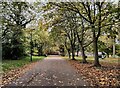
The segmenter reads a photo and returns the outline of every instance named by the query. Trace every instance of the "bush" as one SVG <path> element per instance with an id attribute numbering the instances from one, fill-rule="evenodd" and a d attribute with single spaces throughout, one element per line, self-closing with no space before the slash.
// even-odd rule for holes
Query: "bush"
<path id="1" fill-rule="evenodd" d="M 22 44 L 17 42 L 15 44 L 9 43 L 1 44 L 3 45 L 2 48 L 2 58 L 5 59 L 14 59 L 14 60 L 18 59 L 23 56 L 24 56 L 24 48 Z"/>

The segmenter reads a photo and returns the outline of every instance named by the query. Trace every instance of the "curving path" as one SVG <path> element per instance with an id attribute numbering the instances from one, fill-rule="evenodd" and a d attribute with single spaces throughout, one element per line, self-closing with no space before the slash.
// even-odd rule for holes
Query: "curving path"
<path id="1" fill-rule="evenodd" d="M 49 56 L 43 60 L 38 62 L 32 69 L 27 72 L 22 76 L 19 78 L 15 80 L 11 83 L 6 86 L 88 86 L 88 83 L 87 83 L 80 78 L 82 78 L 76 71 L 68 62 L 67 64 L 67 61 L 58 56 L 51 55 L 53 56 Z"/>

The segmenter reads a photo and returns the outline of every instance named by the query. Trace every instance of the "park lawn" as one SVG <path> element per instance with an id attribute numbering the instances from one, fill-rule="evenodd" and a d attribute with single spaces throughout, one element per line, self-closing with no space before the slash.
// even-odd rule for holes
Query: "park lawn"
<path id="1" fill-rule="evenodd" d="M 118 60 L 120 60 L 120 58 L 115 58 L 109 57 L 111 58 L 107 58 L 101 59 L 102 58 L 99 59 L 101 63 L 102 62 L 113 63 L 118 63 Z M 88 57 L 87 60 L 89 62 L 93 62 L 94 60 L 94 58 L 92 57 Z M 82 57 L 76 57 L 76 59 L 81 61 L 82 59 Z"/>
<path id="2" fill-rule="evenodd" d="M 100 57 L 100 62 L 115 63 L 116 65 L 118 62 L 119 60 L 120 62 L 120 58 L 115 58 L 109 57 L 111 58 L 107 58 L 101 59 Z M 85 59 L 89 62 L 93 62 L 94 60 L 95 59 L 91 56 L 89 56 Z M 75 57 L 76 60 L 82 61 L 82 57 L 80 55 L 79 57 Z M 64 57 L 62 58 L 68 59 L 68 57 Z"/>
<path id="3" fill-rule="evenodd" d="M 28 56 L 24 57 L 22 59 L 16 60 L 3 60 L 2 63 L 2 69 L 4 72 L 14 69 L 21 67 L 27 64 L 31 64 L 29 63 L 35 62 L 39 60 L 41 60 L 45 58 L 45 56 L 34 56 L 32 57 L 33 61 L 31 62 L 30 61 L 30 57 Z"/>
<path id="4" fill-rule="evenodd" d="M 114 63 L 119 63 L 120 58 L 115 58 L 109 57 L 111 58 L 106 58 L 101 60 L 101 62 L 105 62 Z"/>

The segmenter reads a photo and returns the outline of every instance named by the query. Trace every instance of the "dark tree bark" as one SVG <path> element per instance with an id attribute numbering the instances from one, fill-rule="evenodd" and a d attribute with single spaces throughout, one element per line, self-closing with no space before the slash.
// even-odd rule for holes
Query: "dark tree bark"
<path id="1" fill-rule="evenodd" d="M 109 53 L 107 53 L 107 58 L 109 58 Z"/>
<path id="2" fill-rule="evenodd" d="M 71 48 L 72 54 L 72 60 L 75 60 L 75 46 L 71 44 Z"/>
<path id="3" fill-rule="evenodd" d="M 70 49 L 66 49 L 69 57 L 70 60 L 71 58 Z"/>
<path id="4" fill-rule="evenodd" d="M 68 48 L 66 48 L 69 58 L 71 58 L 70 52 Z"/>
<path id="5" fill-rule="evenodd" d="M 81 43 L 81 47 L 82 59 L 82 63 L 88 63 L 86 59 L 85 51 L 83 45 Z"/>
<path id="6" fill-rule="evenodd" d="M 98 49 L 97 42 L 96 38 L 93 42 L 94 47 L 93 45 L 94 49 L 94 58 L 95 58 L 94 62 L 94 66 L 99 67 L 101 66 L 99 62 L 98 53 Z"/>
<path id="7" fill-rule="evenodd" d="M 66 50 L 68 51 L 69 58 L 71 59 L 70 49 Z"/>
<path id="8" fill-rule="evenodd" d="M 66 31 L 68 39 L 69 39 L 70 43 L 71 50 L 72 56 L 72 60 L 75 60 L 75 48 L 76 36 L 75 31 L 71 29 L 69 33 Z"/>
<path id="9" fill-rule="evenodd" d="M 84 30 L 84 26 L 82 22 L 82 31 L 81 38 L 82 36 L 81 40 L 80 37 L 78 33 L 79 32 L 76 32 L 77 38 L 81 48 L 82 58 L 82 63 L 88 63 L 86 59 L 85 50 L 83 44 L 83 37 L 84 33 L 83 35 Z"/>
<path id="10" fill-rule="evenodd" d="M 38 47 L 38 56 L 39 56 L 43 55 L 42 46 Z"/>
<path id="11" fill-rule="evenodd" d="M 95 4 L 98 6 L 99 15 L 98 22 L 98 34 L 96 36 L 95 30 L 95 26 L 92 26 L 93 34 L 93 42 L 94 54 L 94 58 L 95 58 L 94 62 L 94 66 L 99 67 L 101 66 L 99 62 L 98 51 L 98 44 L 97 46 L 99 35 L 100 37 L 101 29 L 101 9 L 102 5 L 104 2 L 99 3 L 101 2 L 99 2 Z M 93 24 L 92 23 L 92 25 L 93 25 Z"/>
<path id="12" fill-rule="evenodd" d="M 79 55 L 79 50 L 77 50 L 77 56 L 76 54 L 77 58 L 79 56 L 78 53 Z"/>
<path id="13" fill-rule="evenodd" d="M 67 36 L 65 39 L 65 47 L 67 51 L 69 58 L 70 60 L 71 57 L 70 50 L 67 46 Z"/>
<path id="14" fill-rule="evenodd" d="M 72 54 L 72 60 L 75 60 L 75 47 L 76 37 L 76 33 L 74 29 L 73 34 L 74 34 L 71 42 Z"/>
<path id="15" fill-rule="evenodd" d="M 94 60 L 95 58 L 94 62 L 94 66 L 99 67 L 101 66 L 99 62 L 98 53 L 98 48 L 97 41 L 98 43 L 98 38 L 96 38 L 95 34 L 95 30 L 93 30 L 93 43 L 94 55 Z"/>
<path id="16" fill-rule="evenodd" d="M 40 51 L 41 53 L 41 49 L 39 48 L 38 48 L 38 56 L 42 55 L 41 54 Z"/>

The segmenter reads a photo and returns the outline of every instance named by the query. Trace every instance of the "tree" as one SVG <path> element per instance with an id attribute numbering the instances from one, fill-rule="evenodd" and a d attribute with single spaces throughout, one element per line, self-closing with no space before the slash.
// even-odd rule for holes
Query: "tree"
<path id="1" fill-rule="evenodd" d="M 99 2 L 91 2 L 86 1 L 82 2 L 61 2 L 57 3 L 53 2 L 48 3 L 45 9 L 46 10 L 51 10 L 47 13 L 49 13 L 49 16 L 51 16 L 53 20 L 56 20 L 55 23 L 59 23 L 64 22 L 65 26 L 63 27 L 66 27 L 69 23 L 72 18 L 71 24 L 72 23 L 73 23 L 72 26 L 74 23 L 74 28 L 75 26 L 76 24 L 76 27 L 78 23 L 74 20 L 77 19 L 77 20 L 81 18 L 82 18 L 83 22 L 85 22 L 87 26 L 89 26 L 88 30 L 90 31 L 91 29 L 92 34 L 92 38 L 93 38 L 91 42 L 90 43 L 93 41 L 93 45 L 94 57 L 95 61 L 94 59 L 94 66 L 101 66 L 99 62 L 98 51 L 98 41 L 100 36 L 105 34 L 101 34 L 106 31 L 105 27 L 107 27 L 112 24 L 112 25 L 118 22 L 116 21 L 118 20 L 112 21 L 114 20 L 109 20 L 109 21 L 107 20 L 112 18 L 111 14 L 115 14 L 117 13 L 118 15 L 118 11 L 117 9 L 119 8 L 113 6 L 115 5 L 115 4 L 111 3 L 113 2 L 103 2 L 105 1 Z M 80 39 L 78 39 L 80 44 L 81 44 L 81 43 Z M 51 11 L 54 11 L 54 13 L 51 13 Z M 77 33 L 79 32 L 75 32 L 72 34 Z M 112 6 L 115 8 L 111 8 Z M 75 15 L 71 14 L 74 13 Z M 72 31 L 75 31 L 77 28 L 76 29 Z M 66 21 L 70 20 L 69 21 L 69 22 Z M 76 37 L 79 38 L 79 37 L 80 36 Z M 66 14 L 67 12 L 67 16 Z M 77 35 L 79 35 L 78 33 Z M 56 12 L 57 11 L 59 12 Z M 63 17 L 65 18 L 62 18 Z M 60 20 L 61 19 L 63 20 Z M 84 57 L 84 54 L 83 55 Z"/>
<path id="2" fill-rule="evenodd" d="M 92 42 L 91 36 L 89 35 L 91 35 L 91 31 L 87 30 L 90 28 L 86 27 L 85 28 L 86 24 L 85 22 L 82 18 L 80 22 L 79 20 L 80 24 L 78 25 L 82 25 L 77 29 L 76 33 L 78 41 L 78 42 L 80 45 L 80 50 L 82 54 L 82 61 L 83 63 L 87 63 L 85 52 L 85 47 L 89 46 Z"/>
<path id="3" fill-rule="evenodd" d="M 33 20 L 33 16 L 30 10 L 29 11 L 30 5 L 28 3 L 24 2 L 1 2 L 2 6 L 3 15 L 2 16 L 2 38 L 3 42 L 2 40 L 3 50 L 3 59 L 8 58 L 13 59 L 17 59 L 22 56 L 23 56 L 24 52 L 24 48 L 22 42 L 23 42 L 22 37 L 23 39 L 23 34 L 22 29 L 24 29 L 29 22 Z"/>
<path id="4" fill-rule="evenodd" d="M 97 46 L 98 40 L 101 34 L 102 28 L 111 24 L 115 24 L 113 23 L 115 22 L 111 22 L 110 24 L 108 23 L 109 24 L 104 24 L 104 23 L 111 13 L 115 13 L 118 11 L 112 11 L 114 10 L 110 7 L 113 5 L 111 2 L 107 2 L 107 3 L 103 1 L 104 2 L 89 2 L 85 1 L 87 2 L 69 2 L 55 3 L 51 3 L 54 5 L 58 7 L 66 9 L 66 10 L 76 12 L 79 16 L 80 17 L 81 17 L 90 24 L 92 31 L 93 35 L 92 33 L 93 37 L 93 42 L 94 56 L 95 60 L 94 62 L 94 66 L 101 66 L 99 62 L 98 53 L 98 44 Z M 114 9 L 116 9 L 115 7 Z"/>
<path id="5" fill-rule="evenodd" d="M 58 23 L 56 25 L 54 25 L 56 27 L 59 28 L 59 30 L 63 31 L 64 34 L 60 33 L 61 36 L 63 36 L 66 40 L 64 40 L 65 47 L 67 48 L 68 53 L 70 57 L 70 49 L 72 54 L 72 60 L 76 59 L 74 57 L 75 57 L 75 42 L 76 42 L 76 35 L 75 35 L 75 31 L 73 29 L 74 28 L 74 24 L 73 23 L 71 23 L 71 21 L 69 20 L 68 21 L 66 19 L 67 23 Z M 67 42 L 69 42 L 70 46 L 71 49 L 68 48 L 66 45 Z M 70 23 L 68 24 L 68 22 Z M 67 41 L 67 40 L 69 40 Z M 73 25 L 72 24 L 73 24 Z M 67 38 L 67 39 L 66 38 Z"/>
<path id="6" fill-rule="evenodd" d="M 71 13 L 67 12 L 64 14 L 61 12 L 64 11 L 58 8 L 58 13 L 57 10 L 53 13 L 52 14 L 49 10 L 49 13 L 47 13 L 48 18 L 50 14 L 51 18 L 47 19 L 50 20 L 52 20 L 50 24 L 50 27 L 51 25 L 53 30 L 53 26 L 55 29 L 56 27 L 60 29 L 58 30 L 63 30 L 65 34 L 65 36 L 67 36 L 69 40 L 72 54 L 72 58 L 74 61 L 75 57 L 74 59 L 75 55 L 75 46 L 76 38 L 75 29 L 74 31 L 75 26 L 72 22 L 72 19 L 65 20 L 68 18 L 65 17 L 67 13 L 68 14 L 71 15 L 69 14 Z M 46 18 L 46 15 L 45 16 Z M 67 22 L 64 22 L 65 21 Z"/>
<path id="7" fill-rule="evenodd" d="M 67 49 L 66 43 L 65 41 L 65 46 L 69 54 L 70 57 L 70 51 L 73 52 L 72 55 L 74 57 L 75 47 L 76 45 L 75 43 L 78 37 L 78 40 L 81 47 L 81 50 L 83 59 L 83 63 L 84 63 L 88 62 L 86 61 L 86 57 L 84 51 L 84 47 L 88 46 L 90 44 L 85 45 L 87 44 L 84 45 L 85 41 L 84 43 L 85 39 L 83 37 L 87 38 L 88 37 L 89 39 L 88 35 L 87 37 L 85 37 L 85 33 L 83 33 L 87 30 L 84 28 L 83 19 L 79 18 L 79 16 L 77 16 L 76 12 L 66 10 L 65 8 L 62 8 L 62 6 L 58 6 L 57 4 L 53 3 L 48 3 L 46 7 L 50 4 L 51 5 L 53 5 L 54 8 L 54 4 L 59 7 L 54 11 L 55 12 L 47 15 L 49 15 L 53 18 L 57 17 L 57 19 L 54 19 L 53 25 L 54 24 L 59 24 L 60 27 L 58 28 L 61 29 L 63 29 L 65 31 L 66 35 L 67 36 L 66 38 L 65 36 L 66 40 L 68 36 L 69 42 L 70 40 L 71 49 Z M 82 28 L 80 28 L 80 25 L 82 25 Z M 75 40 L 74 42 L 73 44 L 73 40 Z M 60 28 L 62 26 L 61 25 L 64 27 Z M 70 27 L 70 25 L 71 25 L 73 26 Z M 53 7 L 49 8 L 51 9 Z M 75 37 L 73 36 L 74 34 L 75 36 Z M 71 39 L 74 38 L 76 39 Z M 69 26 L 67 26 L 68 24 Z M 74 48 L 72 48 L 73 46 Z M 72 36 L 74 37 L 71 37 Z"/>

